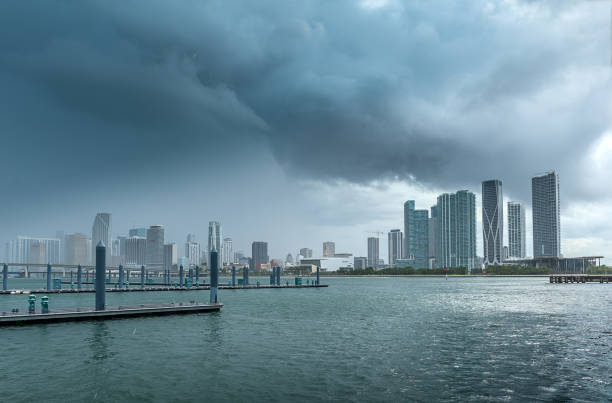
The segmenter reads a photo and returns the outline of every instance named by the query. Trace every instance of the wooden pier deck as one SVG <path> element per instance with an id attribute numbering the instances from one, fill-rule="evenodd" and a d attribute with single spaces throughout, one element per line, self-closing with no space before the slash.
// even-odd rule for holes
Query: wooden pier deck
<path id="1" fill-rule="evenodd" d="M 35 312 L 37 313 L 14 313 L 0 312 L 0 326 L 20 325 L 46 323 L 77 321 L 98 320 L 115 319 L 146 316 L 153 316 L 179 314 L 214 312 L 219 311 L 223 304 L 208 304 L 193 302 L 187 303 L 144 304 L 129 306 L 108 307 L 104 310 L 98 311 L 92 308 L 84 308 L 62 309 L 51 310 L 47 313 Z"/>
<path id="2" fill-rule="evenodd" d="M 549 277 L 550 284 L 551 283 L 559 284 L 564 283 L 564 284 L 571 283 L 608 283 L 612 282 L 612 274 L 597 275 L 581 274 L 554 274 Z"/>
<path id="3" fill-rule="evenodd" d="M 174 286 L 146 286 L 142 288 L 137 284 L 129 288 L 106 288 L 106 293 L 125 292 L 149 292 L 172 291 L 186 291 L 209 290 L 211 285 L 186 287 Z M 307 284 L 305 285 L 258 285 L 249 285 L 245 286 L 239 285 L 234 286 L 226 285 L 219 285 L 218 290 L 243 290 L 266 289 L 295 289 L 328 287 L 328 284 Z M 33 293 L 42 294 L 63 294 L 86 293 L 95 293 L 94 288 L 83 288 L 79 290 L 75 287 L 74 289 L 54 289 L 48 290 L 44 289 L 30 290 L 0 290 L 0 295 L 23 294 L 29 294 Z"/>

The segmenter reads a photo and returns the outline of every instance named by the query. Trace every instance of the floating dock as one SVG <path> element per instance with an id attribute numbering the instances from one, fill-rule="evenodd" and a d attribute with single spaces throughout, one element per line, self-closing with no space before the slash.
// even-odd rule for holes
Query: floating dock
<path id="1" fill-rule="evenodd" d="M 219 303 L 215 304 L 209 304 L 190 302 L 188 303 L 145 304 L 130 306 L 106 307 L 105 310 L 96 310 L 92 308 L 85 308 L 63 309 L 51 310 L 47 313 L 36 312 L 34 313 L 17 313 L 13 312 L 9 313 L 5 312 L 0 313 L 0 326 L 4 326 L 34 324 L 77 321 L 111 319 L 127 318 L 143 316 L 152 316 L 193 313 L 210 312 L 220 311 L 223 304 Z"/>
<path id="2" fill-rule="evenodd" d="M 106 293 L 127 292 L 149 292 L 172 291 L 187 291 L 210 290 L 210 285 L 204 286 L 191 286 L 193 287 L 166 286 L 138 288 L 138 286 L 131 288 L 106 288 Z M 240 285 L 235 286 L 223 285 L 217 287 L 221 290 L 242 290 L 265 289 L 292 289 L 315 288 L 328 287 L 327 284 L 309 284 L 305 285 L 250 285 L 246 286 Z M 0 290 L 0 295 L 23 294 L 64 294 L 87 293 L 95 293 L 94 288 L 86 288 L 76 289 L 54 289 L 48 290 L 44 289 L 32 290 Z"/>
<path id="3" fill-rule="evenodd" d="M 579 274 L 553 274 L 555 275 L 550 275 L 549 279 L 550 283 L 554 283 L 558 284 L 565 283 L 608 283 L 612 282 L 612 274 L 597 275 Z"/>

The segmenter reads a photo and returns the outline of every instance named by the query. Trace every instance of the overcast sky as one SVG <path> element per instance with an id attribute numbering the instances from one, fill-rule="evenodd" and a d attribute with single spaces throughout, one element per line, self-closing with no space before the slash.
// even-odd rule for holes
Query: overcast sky
<path id="1" fill-rule="evenodd" d="M 301 1 L 19 1 L 0 1 L 0 125 L 2 204 L 0 210 L 0 242 L 22 235 L 49 236 L 57 231 L 90 233 L 96 211 L 112 212 L 114 235 L 125 234 L 131 226 L 165 225 L 167 239 L 182 243 L 189 231 L 205 241 L 209 219 L 221 221 L 226 235 L 234 237 L 234 248 L 250 252 L 251 240 L 268 240 L 270 257 L 282 257 L 308 246 L 320 255 L 322 241 L 336 241 L 336 251 L 365 255 L 367 232 L 403 228 L 403 201 L 415 198 L 418 208 L 430 208 L 439 193 L 467 188 L 479 194 L 482 179 L 502 179 L 505 199 L 524 201 L 529 210 L 531 176 L 554 168 L 561 176 L 562 252 L 566 255 L 602 254 L 612 256 L 612 113 L 611 18 L 610 1 L 460 0 L 398 2 L 393 0 Z M 531 254 L 531 216 L 528 211 L 528 250 Z M 387 260 L 386 233 L 380 255 Z M 477 254 L 482 255 L 481 236 Z"/>

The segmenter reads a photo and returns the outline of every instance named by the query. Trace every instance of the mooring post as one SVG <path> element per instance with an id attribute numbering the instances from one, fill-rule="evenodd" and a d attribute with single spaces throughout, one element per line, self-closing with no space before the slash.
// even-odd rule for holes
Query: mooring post
<path id="1" fill-rule="evenodd" d="M 128 268 L 126 271 L 126 288 L 130 287 L 129 286 L 130 276 L 130 271 Z"/>
<path id="2" fill-rule="evenodd" d="M 52 275 L 51 264 L 48 263 L 47 266 L 47 290 L 51 290 L 52 289 L 51 285 L 52 281 Z"/>
<path id="3" fill-rule="evenodd" d="M 143 264 L 141 267 L 141 288 L 144 288 L 145 284 L 145 268 Z"/>
<path id="4" fill-rule="evenodd" d="M 235 265 L 232 265 L 232 286 L 235 287 L 236 285 L 236 269 Z"/>
<path id="5" fill-rule="evenodd" d="M 180 265 L 179 270 L 179 283 L 180 287 L 183 287 L 184 285 L 184 272 L 183 265 Z"/>
<path id="6" fill-rule="evenodd" d="M 72 285 L 73 281 L 73 272 L 71 268 L 70 273 L 70 282 Z"/>
<path id="7" fill-rule="evenodd" d="M 276 275 L 276 281 L 278 286 L 282 285 L 281 284 L 281 267 L 279 266 L 277 266 L 276 269 L 277 270 Z"/>
<path id="8" fill-rule="evenodd" d="M 100 241 L 96 247 L 96 258 L 95 281 L 95 309 L 98 311 L 105 310 L 105 251 L 106 247 L 102 241 Z"/>
<path id="9" fill-rule="evenodd" d="M 77 289 L 79 289 L 79 291 L 82 287 L 82 266 L 79 264 L 77 268 Z"/>
<path id="10" fill-rule="evenodd" d="M 119 288 L 123 288 L 124 280 L 124 272 L 123 265 L 120 264 L 119 267 L 119 277 L 118 281 L 119 285 Z"/>
<path id="11" fill-rule="evenodd" d="M 89 282 L 89 270 L 86 270 L 86 282 Z"/>
<path id="12" fill-rule="evenodd" d="M 195 267 L 195 277 L 196 285 L 200 286 L 199 285 L 199 274 L 200 274 L 199 270 L 199 266 L 197 264 Z"/>
<path id="13" fill-rule="evenodd" d="M 189 278 L 191 281 L 192 286 L 193 286 L 194 274 L 194 268 L 190 266 L 188 272 Z"/>
<path id="14" fill-rule="evenodd" d="M 243 281 L 244 285 L 249 285 L 249 269 L 248 265 L 245 265 L 243 268 Z"/>
<path id="15" fill-rule="evenodd" d="M 8 285 L 8 265 L 6 264 L 4 264 L 3 269 L 3 290 L 5 290 L 6 292 Z"/>
<path id="16" fill-rule="evenodd" d="M 318 265 L 316 268 L 316 285 L 319 285 L 320 283 L 320 268 Z"/>
<path id="17" fill-rule="evenodd" d="M 218 261 L 218 254 L 214 247 L 210 254 L 210 303 L 215 305 L 218 301 L 218 276 L 219 272 Z"/>

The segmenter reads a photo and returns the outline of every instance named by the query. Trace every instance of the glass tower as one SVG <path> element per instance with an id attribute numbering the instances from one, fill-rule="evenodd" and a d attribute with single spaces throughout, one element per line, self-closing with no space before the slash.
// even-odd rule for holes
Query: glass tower
<path id="1" fill-rule="evenodd" d="M 557 174 L 553 171 L 532 178 L 532 198 L 533 220 L 533 247 L 534 257 L 560 257 L 561 252 L 560 239 L 560 215 L 559 182 Z"/>
<path id="2" fill-rule="evenodd" d="M 437 266 L 443 268 L 464 267 L 469 270 L 474 269 L 476 253 L 476 217 L 475 194 L 466 190 L 462 190 L 454 194 L 444 193 L 437 198 L 437 211 L 438 215 L 437 224 Z"/>
<path id="3" fill-rule="evenodd" d="M 503 251 L 503 206 L 502 183 L 500 180 L 490 180 L 482 182 L 482 211 L 483 233 L 484 261 L 485 265 L 498 265 L 502 263 L 504 258 Z"/>
<path id="4" fill-rule="evenodd" d="M 415 210 L 415 204 L 414 200 L 409 200 L 404 203 L 404 257 L 408 259 L 413 259 L 415 268 L 429 268 L 429 214 L 428 210 Z"/>

